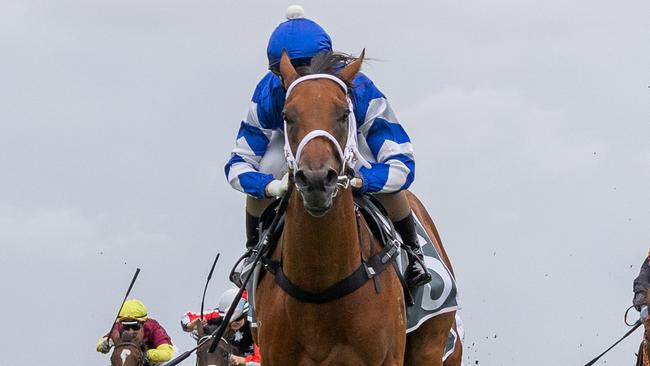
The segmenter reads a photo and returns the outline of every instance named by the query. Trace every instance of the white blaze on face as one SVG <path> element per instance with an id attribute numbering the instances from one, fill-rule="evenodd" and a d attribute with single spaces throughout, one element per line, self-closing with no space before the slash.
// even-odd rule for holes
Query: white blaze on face
<path id="1" fill-rule="evenodd" d="M 122 363 L 123 366 L 125 363 L 127 358 L 131 355 L 131 351 L 129 349 L 125 349 L 121 352 L 120 356 Z"/>

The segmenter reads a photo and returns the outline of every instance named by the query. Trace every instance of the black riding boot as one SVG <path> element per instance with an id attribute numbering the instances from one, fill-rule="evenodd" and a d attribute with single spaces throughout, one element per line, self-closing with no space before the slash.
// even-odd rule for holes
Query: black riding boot
<path id="1" fill-rule="evenodd" d="M 423 254 L 419 245 L 415 225 L 415 221 L 411 212 L 407 217 L 399 221 L 393 223 L 396 230 L 401 236 L 403 240 L 403 244 L 411 250 L 407 250 L 409 262 L 405 274 L 405 280 L 408 287 L 415 288 L 426 284 L 430 282 L 432 278 L 431 275 L 423 265 Z"/>
<path id="2" fill-rule="evenodd" d="M 246 212 L 246 238 L 247 236 L 246 247 L 247 251 L 251 251 L 259 242 L 259 224 L 260 218 L 252 215 Z"/>

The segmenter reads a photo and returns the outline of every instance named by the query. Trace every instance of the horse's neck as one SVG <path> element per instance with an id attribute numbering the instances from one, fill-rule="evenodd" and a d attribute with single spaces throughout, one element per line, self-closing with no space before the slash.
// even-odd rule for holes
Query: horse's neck
<path id="1" fill-rule="evenodd" d="M 320 218 L 315 218 L 306 212 L 299 194 L 295 192 L 291 198 L 288 206 L 282 242 L 282 256 L 284 271 L 292 283 L 307 290 L 316 291 L 321 290 L 337 282 L 350 274 L 360 265 L 360 246 L 354 207 L 351 191 L 346 190 L 340 192 L 334 201 L 333 206 L 327 214 Z"/>

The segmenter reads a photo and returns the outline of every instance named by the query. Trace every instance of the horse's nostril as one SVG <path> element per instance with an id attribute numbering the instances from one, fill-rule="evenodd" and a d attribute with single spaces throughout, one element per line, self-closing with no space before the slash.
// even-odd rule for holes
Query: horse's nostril
<path id="1" fill-rule="evenodd" d="M 298 170 L 294 175 L 294 179 L 297 186 L 300 187 L 306 187 L 308 184 L 306 175 L 303 170 Z"/>
<path id="2" fill-rule="evenodd" d="M 327 173 L 326 178 L 326 185 L 328 186 L 332 186 L 337 184 L 338 182 L 338 174 L 334 169 L 330 168 Z"/>

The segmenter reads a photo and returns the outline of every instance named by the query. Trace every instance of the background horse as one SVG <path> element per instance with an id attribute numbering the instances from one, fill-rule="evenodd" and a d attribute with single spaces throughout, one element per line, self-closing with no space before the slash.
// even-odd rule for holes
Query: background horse
<path id="1" fill-rule="evenodd" d="M 210 341 L 206 342 L 196 350 L 197 360 L 197 366 L 206 366 L 210 365 L 217 366 L 230 366 L 229 357 L 233 354 L 237 355 L 236 350 L 226 341 L 226 334 L 221 339 L 214 353 L 209 353 L 208 351 L 212 342 Z M 206 337 L 210 337 L 210 335 L 214 329 L 210 329 L 213 327 L 204 327 L 201 321 L 197 321 L 197 328 L 198 338 L 197 343 L 201 342 Z"/>
<path id="2" fill-rule="evenodd" d="M 316 293 L 328 288 L 357 270 L 361 259 L 381 250 L 379 243 L 370 235 L 362 216 L 354 209 L 352 190 L 348 187 L 338 187 L 338 182 L 344 158 L 340 146 L 346 146 L 348 129 L 347 120 L 350 109 L 344 88 L 333 79 L 319 78 L 300 82 L 287 97 L 284 110 L 286 124 L 285 133 L 290 148 L 297 157 L 294 174 L 297 189 L 290 190 L 283 234 L 271 257 L 282 262 L 281 270 L 292 284 L 305 291 Z M 294 365 L 365 365 L 370 366 L 423 365 L 442 366 L 442 353 L 456 313 L 452 312 L 432 318 L 406 339 L 406 316 L 402 286 L 394 270 L 390 267 L 376 278 L 380 289 L 378 293 L 372 280 L 351 293 L 326 303 L 309 303 L 298 300 L 281 289 L 271 275 L 265 275 L 260 281 L 256 298 L 258 321 L 257 339 L 265 366 Z M 321 59 L 316 56 L 306 74 L 333 73 L 339 64 L 337 58 Z M 281 60 L 280 70 L 285 89 L 300 77 L 284 53 Z M 414 196 L 408 195 L 415 214 L 427 226 L 428 235 L 437 235 L 431 219 Z M 345 84 L 350 85 L 361 66 L 363 55 L 336 74 Z M 326 131 L 331 137 L 321 135 L 305 143 L 302 139 L 314 130 Z M 296 151 L 300 143 L 302 151 Z"/>
<path id="3" fill-rule="evenodd" d="M 144 365 L 144 361 L 143 352 L 141 348 L 144 336 L 142 327 L 139 332 L 134 337 L 128 332 L 123 332 L 120 338 L 112 336 L 113 341 L 115 345 L 111 358 L 111 366 L 140 366 Z"/>

